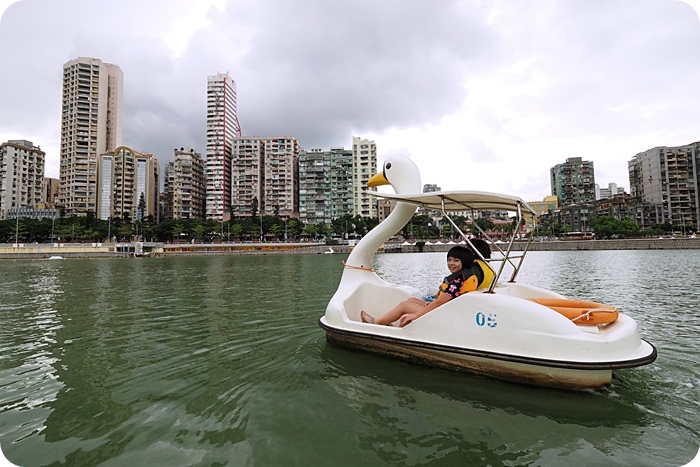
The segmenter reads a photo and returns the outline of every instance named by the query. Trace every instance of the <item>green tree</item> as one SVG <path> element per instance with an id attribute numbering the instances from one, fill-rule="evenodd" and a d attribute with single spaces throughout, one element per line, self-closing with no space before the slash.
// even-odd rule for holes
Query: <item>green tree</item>
<path id="1" fill-rule="evenodd" d="M 311 224 L 306 224 L 304 228 L 304 232 L 312 238 L 315 239 L 318 234 L 318 228 L 316 224 L 313 224 L 309 223 Z"/>
<path id="2" fill-rule="evenodd" d="M 287 229 L 288 237 L 298 237 L 302 233 L 304 226 L 302 222 L 298 219 L 288 219 L 287 224 Z"/>
<path id="3" fill-rule="evenodd" d="M 284 233 L 284 227 L 278 224 L 271 225 L 270 232 L 277 238 L 275 239 L 280 240 Z"/>
<path id="4" fill-rule="evenodd" d="M 475 220 L 474 224 L 478 225 L 479 228 L 485 232 L 493 231 L 495 227 L 495 223 L 491 219 L 482 217 Z M 480 231 L 476 227 L 472 226 L 471 230 L 474 235 L 481 235 Z"/>
<path id="5" fill-rule="evenodd" d="M 205 241 L 207 238 L 207 232 L 206 225 L 199 223 L 192 228 L 195 238 L 199 239 L 201 241 Z"/>
<path id="6" fill-rule="evenodd" d="M 140 195 L 137 207 L 137 220 L 142 221 L 143 221 L 145 216 L 146 206 L 145 194 L 142 192 Z"/>
<path id="7" fill-rule="evenodd" d="M 176 223 L 172 228 L 172 235 L 174 240 L 179 242 L 182 238 L 182 234 L 185 233 L 185 226 L 181 223 Z"/>
<path id="8" fill-rule="evenodd" d="M 631 238 L 639 236 L 640 232 L 640 228 L 637 225 L 633 220 L 625 217 L 622 221 L 619 221 L 619 234 L 626 238 Z"/>
<path id="9" fill-rule="evenodd" d="M 237 223 L 232 224 L 231 227 L 231 236 L 235 239 L 240 239 L 243 232 L 243 227 L 241 223 L 235 222 Z"/>
<path id="10" fill-rule="evenodd" d="M 118 239 L 119 238 L 123 241 L 130 241 L 133 230 L 131 224 L 122 224 L 117 230 Z"/>

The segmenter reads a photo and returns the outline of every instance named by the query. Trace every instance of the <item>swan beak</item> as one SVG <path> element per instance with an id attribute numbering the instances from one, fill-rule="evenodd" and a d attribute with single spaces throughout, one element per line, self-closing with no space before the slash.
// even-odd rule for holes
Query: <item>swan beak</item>
<path id="1" fill-rule="evenodd" d="M 376 186 L 386 185 L 390 184 L 390 183 L 385 177 L 383 173 L 384 172 L 380 172 L 371 177 L 367 184 L 367 187 L 378 187 Z"/>

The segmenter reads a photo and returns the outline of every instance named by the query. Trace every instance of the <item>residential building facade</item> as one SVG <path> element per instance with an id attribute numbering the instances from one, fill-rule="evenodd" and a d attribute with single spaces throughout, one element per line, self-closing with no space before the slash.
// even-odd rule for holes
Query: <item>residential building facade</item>
<path id="1" fill-rule="evenodd" d="M 565 163 L 556 165 L 550 169 L 551 194 L 557 196 L 559 206 L 563 206 L 595 202 L 595 188 L 594 165 L 592 161 L 583 161 L 581 157 L 574 157 L 572 158 L 567 158 Z"/>
<path id="2" fill-rule="evenodd" d="M 626 218 L 635 221 L 636 215 L 636 203 L 634 198 L 630 195 L 623 192 L 623 193 L 602 198 L 596 202 L 596 217 L 608 216 L 620 221 Z"/>
<path id="3" fill-rule="evenodd" d="M 628 164 L 630 183 L 630 194 L 636 201 L 636 223 L 640 228 L 645 229 L 668 222 L 677 227 L 691 225 L 700 230 L 700 141 L 688 145 L 676 147 L 657 147 L 637 154 Z"/>
<path id="4" fill-rule="evenodd" d="M 609 183 L 607 187 L 601 187 L 597 184 L 595 184 L 595 199 L 597 200 L 609 198 L 616 195 L 620 194 L 624 194 L 625 192 L 623 187 L 618 187 L 616 183 Z"/>
<path id="5" fill-rule="evenodd" d="M 261 138 L 253 137 L 243 137 L 234 139 L 232 144 L 231 187 L 232 196 L 231 213 L 235 216 L 249 216 L 258 215 L 262 208 L 264 180 L 263 163 L 265 144 Z"/>
<path id="6" fill-rule="evenodd" d="M 43 199 L 42 201 L 47 208 L 55 208 L 58 200 L 60 185 L 60 180 L 55 178 L 44 177 L 42 185 Z"/>
<path id="7" fill-rule="evenodd" d="M 523 218 L 525 222 L 525 227 L 528 232 L 535 228 L 539 221 L 539 217 L 545 214 L 550 214 L 554 212 L 558 209 L 558 198 L 554 195 L 545 196 L 542 201 L 528 201 L 528 205 L 534 210 L 537 216 L 534 216 L 528 212 L 523 212 Z"/>
<path id="8" fill-rule="evenodd" d="M 376 192 L 376 188 L 368 188 L 367 184 L 369 180 L 377 171 L 377 155 L 375 142 L 370 140 L 357 137 L 353 137 L 352 153 L 353 155 L 353 182 L 352 186 L 353 190 L 353 215 L 358 215 L 364 217 L 377 217 L 377 206 L 376 197 L 363 193 L 368 190 Z"/>
<path id="9" fill-rule="evenodd" d="M 300 147 L 296 138 L 290 136 L 265 138 L 253 137 L 234 138 L 232 145 L 232 159 L 231 170 L 232 214 L 237 216 L 274 215 L 287 218 L 298 217 L 299 204 L 298 199 L 299 178 L 298 173 L 298 162 Z"/>
<path id="10" fill-rule="evenodd" d="M 379 198 L 377 202 L 377 215 L 379 222 L 384 221 L 396 207 L 397 201 L 393 199 Z"/>
<path id="11" fill-rule="evenodd" d="M 280 216 L 284 218 L 297 217 L 299 211 L 298 190 L 299 186 L 298 167 L 298 162 L 300 147 L 298 140 L 290 136 L 266 138 L 264 142 L 263 175 L 264 173 L 263 199 L 261 212 L 265 215 L 273 216 Z"/>
<path id="12" fill-rule="evenodd" d="M 332 220 L 353 213 L 353 193 L 352 188 L 353 156 L 352 151 L 341 148 L 332 148 L 329 150 L 313 149 L 309 151 L 301 151 L 299 157 L 299 216 L 301 221 L 305 223 L 321 223 L 330 224 Z"/>
<path id="13" fill-rule="evenodd" d="M 9 211 L 21 208 L 37 208 L 44 207 L 44 201 L 43 183 L 45 167 L 45 153 L 31 142 L 26 140 L 11 140 L 0 145 L 0 219 L 7 219 Z"/>
<path id="14" fill-rule="evenodd" d="M 159 211 L 158 206 L 159 194 L 160 170 L 158 161 L 153 154 L 143 154 L 125 146 L 120 146 L 114 151 L 101 155 L 98 161 L 98 184 L 99 188 L 97 197 L 98 211 L 98 218 L 105 220 L 115 217 L 127 217 L 133 220 L 143 221 L 147 217 L 151 215 L 155 222 L 159 222 Z"/>
<path id="15" fill-rule="evenodd" d="M 207 111 L 206 182 L 206 217 L 222 221 L 225 213 L 230 212 L 232 195 L 231 190 L 232 183 L 231 168 L 233 139 L 241 136 L 241 130 L 237 115 L 237 99 L 235 82 L 228 73 L 220 73 L 208 77 L 207 88 Z"/>
<path id="16" fill-rule="evenodd" d="M 166 165 L 163 171 L 163 191 L 160 196 L 160 219 L 173 219 L 173 200 L 175 184 L 175 176 L 174 161 L 169 161 Z"/>
<path id="17" fill-rule="evenodd" d="M 591 232 L 591 223 L 596 217 L 596 205 L 594 201 L 593 203 L 586 203 L 574 204 L 561 207 L 553 213 L 553 218 L 558 220 L 558 223 L 563 227 L 565 231 L 572 232 L 582 232 L 584 233 Z"/>
<path id="18" fill-rule="evenodd" d="M 204 219 L 206 214 L 206 182 L 204 172 L 204 161 L 199 153 L 189 148 L 182 148 L 174 150 L 174 156 L 172 174 L 172 217 L 180 219 L 190 218 L 195 219 Z"/>
<path id="19" fill-rule="evenodd" d="M 67 215 L 83 215 L 89 212 L 97 213 L 97 162 L 99 155 L 115 150 L 121 143 L 122 127 L 123 73 L 118 66 L 105 63 L 95 58 L 81 57 L 63 64 L 63 84 L 60 159 L 60 182 L 59 201 Z"/>

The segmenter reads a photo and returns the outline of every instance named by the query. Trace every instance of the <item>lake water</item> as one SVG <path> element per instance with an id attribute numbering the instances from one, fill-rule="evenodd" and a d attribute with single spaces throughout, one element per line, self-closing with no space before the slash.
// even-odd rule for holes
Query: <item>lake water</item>
<path id="1" fill-rule="evenodd" d="M 700 250 L 529 252 L 518 281 L 550 288 L 568 296 L 614 304 L 638 321 L 642 335 L 659 348 L 659 359 L 651 365 L 618 373 L 611 387 L 594 391 L 574 392 L 530 387 L 483 377 L 424 367 L 329 346 L 317 322 L 340 279 L 343 255 L 236 256 L 45 261 L 0 261 L 0 444 L 6 458 L 18 465 L 131 466 L 229 465 L 234 466 L 526 465 L 679 466 L 688 463 L 698 452 L 700 411 L 700 320 L 698 316 Z M 384 278 L 403 281 L 428 292 L 446 274 L 445 253 L 377 255 L 375 267 Z"/>

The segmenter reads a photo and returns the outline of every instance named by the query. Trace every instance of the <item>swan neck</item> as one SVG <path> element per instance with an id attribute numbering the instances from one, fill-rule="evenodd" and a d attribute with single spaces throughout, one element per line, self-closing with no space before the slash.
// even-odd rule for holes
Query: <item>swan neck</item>
<path id="1" fill-rule="evenodd" d="M 406 203 L 398 202 L 395 208 L 386 219 L 379 224 L 360 240 L 351 253 L 346 263 L 349 266 L 367 268 L 372 268 L 374 255 L 379 248 L 390 238 L 406 225 L 416 211 L 417 207 Z"/>

